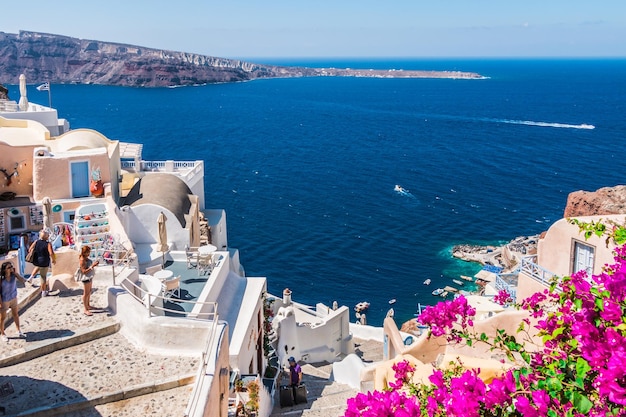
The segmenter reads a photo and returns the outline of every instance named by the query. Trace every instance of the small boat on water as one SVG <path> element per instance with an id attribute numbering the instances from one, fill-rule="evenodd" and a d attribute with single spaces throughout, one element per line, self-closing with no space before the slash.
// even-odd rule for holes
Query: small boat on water
<path id="1" fill-rule="evenodd" d="M 462 286 L 464 285 L 463 281 L 456 279 L 451 280 L 456 284 Z"/>
<path id="2" fill-rule="evenodd" d="M 431 279 L 427 279 L 422 283 L 425 285 L 430 285 L 431 283 Z"/>
<path id="3" fill-rule="evenodd" d="M 460 278 L 466 281 L 471 282 L 474 280 L 470 277 L 465 275 L 460 275 Z"/>
<path id="4" fill-rule="evenodd" d="M 441 295 L 444 291 L 444 289 L 440 288 L 435 289 L 432 293 L 432 295 L 436 296 Z"/>
<path id="5" fill-rule="evenodd" d="M 355 311 L 360 313 L 365 311 L 369 308 L 370 304 L 369 302 L 358 302 L 354 308 Z"/>
<path id="6" fill-rule="evenodd" d="M 390 306 L 392 304 L 395 304 L 397 300 L 394 298 L 395 299 L 390 299 L 389 302 Z"/>
<path id="7" fill-rule="evenodd" d="M 447 297 L 449 293 L 448 291 L 444 291 L 439 295 L 443 298 Z"/>

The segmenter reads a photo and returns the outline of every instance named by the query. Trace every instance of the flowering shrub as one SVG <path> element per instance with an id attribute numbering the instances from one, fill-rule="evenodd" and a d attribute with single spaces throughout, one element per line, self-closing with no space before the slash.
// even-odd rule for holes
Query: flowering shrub
<path id="1" fill-rule="evenodd" d="M 553 282 L 549 290 L 534 295 L 514 307 L 529 312 L 529 318 L 520 323 L 519 332 L 529 332 L 531 325 L 530 317 L 536 321 L 535 327 L 544 344 L 539 350 L 527 350 L 527 345 L 500 329 L 492 339 L 484 333 L 478 334 L 473 329 L 472 317 L 475 313 L 463 296 L 425 309 L 418 319 L 421 324 L 430 326 L 429 336 L 445 336 L 449 342 L 471 344 L 484 343 L 492 350 L 504 353 L 514 366 L 487 384 L 478 377 L 478 371 L 457 366 L 450 370 L 436 370 L 429 378 L 430 384 L 416 384 L 411 379 L 414 369 L 405 361 L 394 365 L 395 379 L 386 391 L 360 394 L 348 401 L 345 416 L 429 416 L 433 417 L 476 416 L 572 416 L 626 416 L 626 234 L 623 226 L 607 229 L 595 224 L 585 230 L 597 235 L 608 234 L 619 246 L 615 251 L 615 264 L 605 266 L 602 273 L 589 279 L 583 271 Z M 508 293 L 500 292 L 494 299 L 502 304 L 513 303 Z"/>

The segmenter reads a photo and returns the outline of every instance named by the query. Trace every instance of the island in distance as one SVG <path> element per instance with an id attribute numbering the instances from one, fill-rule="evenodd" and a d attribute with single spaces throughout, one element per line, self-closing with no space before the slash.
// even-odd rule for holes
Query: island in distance
<path id="1" fill-rule="evenodd" d="M 170 51 L 116 43 L 81 39 L 59 35 L 26 31 L 15 34 L 0 32 L 0 84 L 16 84 L 20 74 L 24 73 L 29 83 L 49 82 L 55 84 L 93 84 L 140 87 L 170 87 L 246 81 L 265 78 L 308 77 L 317 76 L 399 78 L 436 78 L 479 79 L 486 78 L 478 73 L 455 71 L 429 71 L 390 69 L 360 69 L 318 68 L 268 65 L 183 52 Z"/>

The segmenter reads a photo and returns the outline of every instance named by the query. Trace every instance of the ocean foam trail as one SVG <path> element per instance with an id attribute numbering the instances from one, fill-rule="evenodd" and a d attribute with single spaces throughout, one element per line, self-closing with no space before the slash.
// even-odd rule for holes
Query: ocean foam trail
<path id="1" fill-rule="evenodd" d="M 545 127 L 563 128 L 582 129 L 595 129 L 595 125 L 583 124 L 576 125 L 570 124 L 556 123 L 542 122 L 530 121 L 516 120 L 500 119 L 496 119 L 496 121 L 504 123 L 525 125 Z"/>

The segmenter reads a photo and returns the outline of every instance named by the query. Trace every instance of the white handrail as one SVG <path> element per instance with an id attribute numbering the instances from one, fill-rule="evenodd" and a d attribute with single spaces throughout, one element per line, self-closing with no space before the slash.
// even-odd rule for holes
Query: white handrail
<path id="1" fill-rule="evenodd" d="M 180 311 L 152 305 L 154 299 L 160 299 L 164 301 L 171 301 L 160 295 L 156 296 L 148 292 L 128 279 L 125 279 L 120 285 L 127 290 L 130 295 L 138 301 L 143 304 L 143 297 L 147 296 L 147 308 L 149 317 L 152 317 L 152 309 L 173 313 L 179 315 L 183 315 L 184 317 L 202 320 L 217 320 L 217 302 L 207 302 L 187 300 L 178 300 L 176 301 L 182 303 L 199 304 L 208 306 L 212 306 L 211 312 L 198 314 L 194 313 L 194 316 L 189 316 L 190 312 L 185 311 L 184 313 Z M 141 294 L 141 297 L 137 297 L 135 289 Z M 208 316 L 204 319 L 201 317 L 205 315 Z"/>
<path id="2" fill-rule="evenodd" d="M 203 385 L 205 381 L 204 375 L 206 377 L 209 358 L 214 358 L 210 353 L 213 349 L 217 336 L 217 327 L 218 320 L 216 311 L 214 320 L 204 349 L 202 353 L 202 361 L 199 367 L 191 397 L 184 414 L 185 417 L 194 416 L 201 416 L 204 414 L 204 410 L 198 410 L 200 403 L 200 397 L 203 391 Z M 214 375 L 219 375 L 219 372 L 214 372 Z"/>

